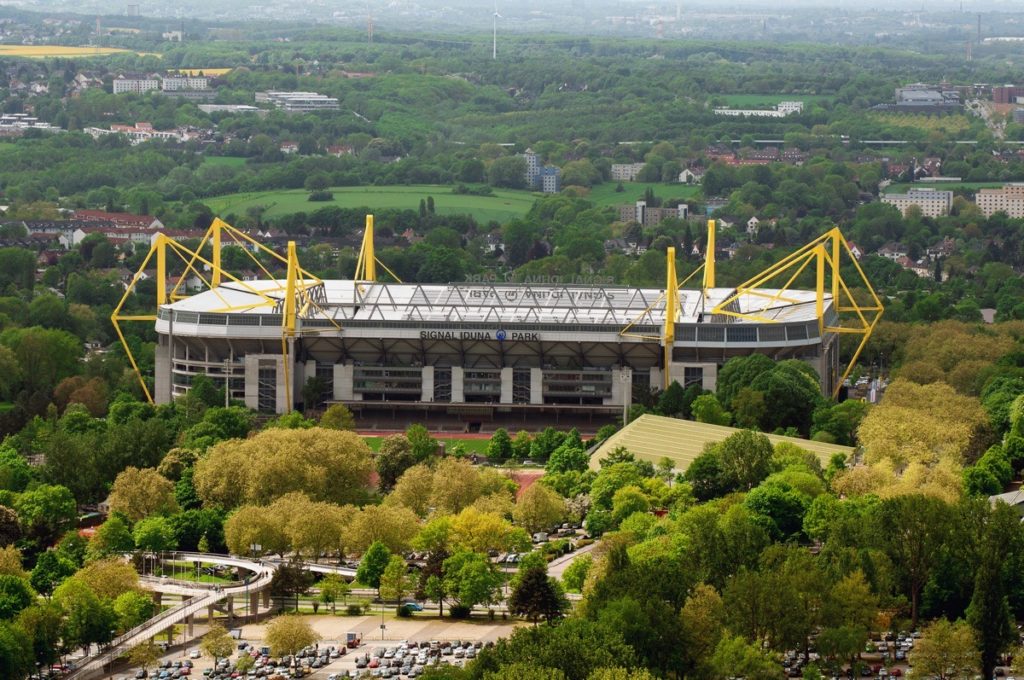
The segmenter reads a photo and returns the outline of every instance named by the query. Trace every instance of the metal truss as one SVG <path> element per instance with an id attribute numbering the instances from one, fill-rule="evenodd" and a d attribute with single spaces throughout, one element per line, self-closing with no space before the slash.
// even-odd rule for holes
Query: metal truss
<path id="1" fill-rule="evenodd" d="M 842 385 L 852 370 L 885 309 L 839 229 L 835 227 L 736 288 L 734 292 L 713 308 L 711 314 L 775 324 L 779 319 L 769 314 L 784 305 L 800 304 L 804 301 L 787 297 L 786 293 L 803 272 L 813 263 L 815 268 L 815 315 L 818 321 L 820 335 L 827 333 L 859 335 L 861 340 L 848 365 L 836 385 L 832 397 L 836 398 Z M 866 304 L 859 304 L 840 273 L 844 253 L 853 265 L 870 301 Z M 825 311 L 826 294 L 830 294 L 835 315 L 827 324 Z M 782 287 L 770 292 L 762 289 L 769 288 L 788 274 Z M 745 311 L 738 311 L 741 298 L 744 302 Z"/>
<path id="2" fill-rule="evenodd" d="M 340 326 L 325 309 L 326 295 L 323 281 L 300 266 L 294 242 L 289 242 L 285 257 L 216 217 L 196 248 L 192 249 L 161 233 L 157 233 L 145 258 L 127 286 L 124 294 L 111 315 L 112 324 L 148 401 L 152 403 L 153 399 L 120 325 L 124 322 L 155 322 L 161 306 L 190 297 L 182 288 L 192 275 L 224 305 L 208 311 L 212 313 L 240 312 L 267 307 L 282 316 L 282 348 L 284 357 L 286 394 L 289 411 L 291 406 L 291 383 L 289 375 L 289 343 L 299 333 L 297 320 L 318 317 L 327 319 L 340 331 Z M 270 284 L 257 287 L 237 277 L 222 266 L 221 256 L 225 238 L 242 248 L 252 262 L 267 278 Z M 153 258 L 156 262 L 156 309 L 153 314 L 126 315 L 121 312 Z M 232 305 L 225 296 L 222 286 L 255 296 L 258 301 Z M 168 287 L 168 255 L 184 265 L 182 274 L 172 287 Z M 278 280 L 259 259 L 260 254 L 286 269 L 285 280 Z M 370 252 L 372 257 L 372 215 L 367 220 L 370 230 Z M 209 259 L 201 253 L 208 244 L 213 252 Z"/>

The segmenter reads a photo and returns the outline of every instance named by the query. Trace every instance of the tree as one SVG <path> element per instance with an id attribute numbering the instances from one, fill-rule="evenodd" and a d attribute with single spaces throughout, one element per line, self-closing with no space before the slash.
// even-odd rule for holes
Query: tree
<path id="1" fill-rule="evenodd" d="M 521 574 L 509 598 L 509 609 L 513 614 L 525 617 L 536 625 L 541 618 L 548 622 L 561 618 L 568 604 L 556 580 L 548 577 L 545 567 L 534 567 Z"/>
<path id="2" fill-rule="evenodd" d="M 751 489 L 770 474 L 773 449 L 770 441 L 765 435 L 748 430 L 744 430 L 731 435 L 721 442 L 716 447 L 721 459 L 722 469 L 732 485 L 742 489 Z"/>
<path id="3" fill-rule="evenodd" d="M 315 580 L 314 574 L 304 568 L 302 564 L 296 561 L 280 565 L 274 573 L 271 584 L 271 593 L 280 596 L 293 596 L 295 600 L 295 607 L 298 611 L 299 596 L 307 592 Z"/>
<path id="4" fill-rule="evenodd" d="M 63 379 L 77 373 L 83 350 L 81 342 L 74 336 L 66 331 L 36 327 L 29 328 L 10 328 L 0 333 L 0 344 L 12 350 L 17 358 L 26 387 L 31 391 L 49 391 Z"/>
<path id="5" fill-rule="evenodd" d="M 708 665 L 712 655 L 723 634 L 725 615 L 724 607 L 721 597 L 713 587 L 706 584 L 698 584 L 688 596 L 679 616 L 683 639 L 686 645 L 686 657 L 689 667 L 694 670 Z"/>
<path id="6" fill-rule="evenodd" d="M 122 593 L 139 589 L 139 578 L 137 573 L 131 565 L 117 558 L 109 558 L 90 563 L 75 574 L 74 578 L 81 581 L 87 586 L 98 596 L 112 601 Z"/>
<path id="7" fill-rule="evenodd" d="M 12 545 L 0 549 L 0 574 L 12 575 L 21 578 L 27 578 L 28 574 L 25 570 L 22 564 L 22 552 Z"/>
<path id="8" fill-rule="evenodd" d="M 0 445 L 0 489 L 20 492 L 25 489 L 32 477 L 32 473 L 27 460 L 13 448 L 9 446 Z M 2 353 L 4 348 L 0 348 L 0 356 Z M 0 364 L 0 370 L 2 370 L 2 364 Z"/>
<path id="9" fill-rule="evenodd" d="M 91 560 L 101 559 L 110 555 L 127 552 L 133 549 L 135 544 L 133 535 L 127 524 L 121 515 L 111 515 L 103 524 L 98 527 L 86 550 L 87 557 Z"/>
<path id="10" fill-rule="evenodd" d="M 422 463 L 433 457 L 438 451 L 440 444 L 436 439 L 432 437 L 427 429 L 423 426 L 419 424 L 412 424 L 407 429 L 405 435 L 411 447 L 411 451 L 416 463 Z"/>
<path id="11" fill-rule="evenodd" d="M 154 514 L 173 514 L 179 510 L 174 493 L 174 484 L 153 468 L 140 469 L 135 467 L 128 467 L 115 478 L 108 501 L 111 511 L 123 514 L 130 520 L 137 521 Z"/>
<path id="12" fill-rule="evenodd" d="M 710 394 L 703 394 L 695 399 L 692 405 L 692 412 L 695 420 L 699 422 L 718 425 L 729 425 L 732 420 L 732 414 L 725 410 L 714 395 Z"/>
<path id="13" fill-rule="evenodd" d="M 506 429 L 502 428 L 498 428 L 492 436 L 488 444 L 487 451 L 487 456 L 490 461 L 500 463 L 505 461 L 512 457 L 513 452 L 512 441 Z"/>
<path id="14" fill-rule="evenodd" d="M 26 633 L 31 640 L 32 648 L 36 663 L 45 665 L 52 663 L 57 660 L 61 645 L 62 612 L 58 606 L 51 602 L 35 604 L 25 609 L 18 615 L 17 626 Z M 0 651 L 0 658 L 4 658 L 5 652 Z"/>
<path id="15" fill-rule="evenodd" d="M 213 623 L 206 634 L 204 635 L 200 644 L 202 651 L 209 656 L 213 658 L 215 667 L 218 660 L 222 658 L 228 658 L 234 650 L 235 646 L 234 640 L 223 626 L 217 623 Z M 275 652 L 276 655 L 281 652 Z"/>
<path id="16" fill-rule="evenodd" d="M 748 680 L 777 680 L 782 677 L 781 667 L 771 654 L 765 651 L 758 645 L 752 645 L 739 636 L 725 635 L 719 642 L 711 659 L 711 665 L 715 669 L 717 677 L 742 677 Z"/>
<path id="17" fill-rule="evenodd" d="M 0 545 L 9 545 L 15 542 L 21 537 L 22 533 L 17 514 L 12 508 L 0 504 Z"/>
<path id="18" fill-rule="evenodd" d="M 135 591 L 127 591 L 117 596 L 113 602 L 113 608 L 118 620 L 118 630 L 123 631 L 128 631 L 146 621 L 154 615 L 156 607 L 151 596 Z"/>
<path id="19" fill-rule="evenodd" d="M 530 534 L 554 527 L 564 519 L 566 513 L 565 502 L 557 492 L 542 484 L 533 483 L 522 493 L 516 503 L 513 513 L 514 520 Z"/>
<path id="20" fill-rule="evenodd" d="M 520 156 L 507 156 L 493 160 L 487 172 L 488 181 L 492 186 L 518 189 L 526 188 L 526 160 Z"/>
<path id="21" fill-rule="evenodd" d="M 565 441 L 552 451 L 545 467 L 547 472 L 553 474 L 570 471 L 585 471 L 589 464 L 589 456 L 586 451 L 581 445 L 577 446 L 573 441 Z"/>
<path id="22" fill-rule="evenodd" d="M 374 541 L 363 556 L 356 573 L 356 580 L 364 584 L 379 590 L 381 586 L 381 579 L 391 560 L 391 552 L 382 541 Z"/>
<path id="23" fill-rule="evenodd" d="M 161 650 L 150 640 L 132 648 L 127 655 L 128 663 L 133 666 L 139 666 L 144 672 L 151 665 L 158 661 L 161 655 Z"/>
<path id="24" fill-rule="evenodd" d="M 351 591 L 351 585 L 338 574 L 327 574 L 321 581 L 319 585 L 319 598 L 321 602 L 331 604 L 332 615 L 336 612 L 336 602 L 338 598 L 345 599 Z"/>
<path id="25" fill-rule="evenodd" d="M 67 647 L 84 647 L 94 643 L 102 643 L 111 639 L 111 631 L 116 628 L 116 615 L 109 600 L 102 600 L 83 579 L 76 576 L 64 581 L 54 592 L 53 601 L 63 610 L 64 620 L 61 638 Z"/>
<path id="26" fill-rule="evenodd" d="M 435 474 L 426 464 L 420 464 L 407 469 L 398 480 L 392 491 L 385 499 L 385 503 L 391 505 L 400 505 L 411 510 L 420 517 L 426 516 L 430 507 Z"/>
<path id="27" fill-rule="evenodd" d="M 356 513 L 349 522 L 345 536 L 347 549 L 359 553 L 367 551 L 374 542 L 382 542 L 391 552 L 400 553 L 406 551 L 411 541 L 419 529 L 418 518 L 415 513 L 407 508 L 395 505 L 378 506 L 367 505 Z"/>
<path id="28" fill-rule="evenodd" d="M 980 657 L 971 627 L 964 621 L 951 622 L 946 619 L 939 618 L 923 630 L 921 638 L 917 640 L 908 660 L 913 666 L 915 676 L 938 678 L 940 680 L 957 680 L 974 678 L 980 669 Z"/>
<path id="29" fill-rule="evenodd" d="M 355 430 L 355 420 L 351 411 L 343 404 L 331 404 L 324 412 L 321 416 L 319 423 L 321 428 L 352 431 Z"/>
<path id="30" fill-rule="evenodd" d="M 699 501 L 704 502 L 723 495 L 733 488 L 723 468 L 722 459 L 717 446 L 709 446 L 689 466 L 683 476 L 686 481 L 690 483 L 695 498 Z"/>
<path id="31" fill-rule="evenodd" d="M 157 552 L 174 550 L 177 546 L 175 532 L 168 518 L 155 516 L 139 520 L 133 530 L 133 534 L 135 545 L 138 549 L 153 552 Z"/>
<path id="32" fill-rule="evenodd" d="M 392 601 L 399 602 L 414 586 L 414 581 L 408 573 L 408 566 L 401 555 L 391 555 L 386 567 L 380 577 L 379 593 L 383 602 Z"/>
<path id="33" fill-rule="evenodd" d="M 207 457 L 196 462 L 194 480 L 196 490 L 207 507 L 218 506 L 229 509 L 245 503 L 266 505 L 289 492 L 302 491 L 312 500 L 343 504 L 362 501 L 365 497 L 373 467 L 370 451 L 364 440 L 355 433 L 314 427 L 306 429 L 286 429 L 274 428 L 262 431 L 247 439 L 220 442 L 209 449 Z M 324 474 L 324 470 L 332 470 L 330 475 Z"/>
<path id="34" fill-rule="evenodd" d="M 589 553 L 576 556 L 562 574 L 562 582 L 566 590 L 573 592 L 582 592 L 585 583 L 588 575 L 593 564 L 593 557 Z"/>
<path id="35" fill-rule="evenodd" d="M 19 495 L 15 502 L 15 509 L 25 532 L 47 544 L 72 526 L 77 517 L 77 505 L 74 497 L 65 486 L 42 484 Z"/>
<path id="36" fill-rule="evenodd" d="M 0 619 L 12 619 L 21 611 L 32 604 L 37 598 L 27 579 L 4 574 L 0 578 Z"/>
<path id="37" fill-rule="evenodd" d="M 999 503 L 990 512 L 980 542 L 973 593 L 967 612 L 967 622 L 973 629 L 981 652 L 980 665 L 984 677 L 992 677 L 1000 655 L 1017 639 L 1017 632 L 1009 605 L 1005 565 L 1012 556 L 1020 555 L 1022 547 L 1022 536 L 1016 514 L 1007 504 Z"/>
<path id="38" fill-rule="evenodd" d="M 275 656 L 292 655 L 300 650 L 317 642 L 322 639 L 301 616 L 294 614 L 277 617 L 269 622 L 266 629 L 265 639 L 271 648 L 271 654 Z"/>
<path id="39" fill-rule="evenodd" d="M 405 435 L 397 434 L 386 437 L 382 442 L 376 457 L 376 465 L 382 491 L 390 491 L 404 472 L 415 464 L 416 460 L 413 454 L 411 442 Z"/>
<path id="40" fill-rule="evenodd" d="M 3 621 L 0 625 L 0 677 L 11 678 L 24 678 L 35 669 L 32 652 L 33 644 L 28 635 L 15 623 Z"/>
<path id="41" fill-rule="evenodd" d="M 55 550 L 47 550 L 39 555 L 30 576 L 30 583 L 35 590 L 48 598 L 57 586 L 67 578 L 74 574 L 76 569 L 75 564 Z"/>
<path id="42" fill-rule="evenodd" d="M 471 551 L 463 550 L 455 553 L 444 561 L 443 569 L 444 577 L 444 591 L 459 603 L 452 610 L 453 615 L 467 615 L 474 605 L 493 602 L 502 583 L 502 579 L 486 556 Z"/>

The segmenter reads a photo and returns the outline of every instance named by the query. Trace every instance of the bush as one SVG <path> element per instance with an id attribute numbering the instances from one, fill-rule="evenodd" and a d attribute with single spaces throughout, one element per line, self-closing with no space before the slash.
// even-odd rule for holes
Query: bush
<path id="1" fill-rule="evenodd" d="M 471 608 L 463 605 L 453 605 L 449 607 L 450 617 L 458 619 L 466 619 L 470 617 L 471 612 Z"/>
<path id="2" fill-rule="evenodd" d="M 313 202 L 318 202 L 333 201 L 333 193 L 328 190 L 318 190 L 311 192 L 308 198 L 308 201 Z"/>
<path id="3" fill-rule="evenodd" d="M 359 604 L 349 604 L 346 608 L 345 613 L 349 616 L 361 616 L 363 612 L 363 606 Z"/>
<path id="4" fill-rule="evenodd" d="M 397 613 L 398 618 L 408 618 L 412 617 L 412 611 L 408 605 L 404 604 L 398 608 Z"/>

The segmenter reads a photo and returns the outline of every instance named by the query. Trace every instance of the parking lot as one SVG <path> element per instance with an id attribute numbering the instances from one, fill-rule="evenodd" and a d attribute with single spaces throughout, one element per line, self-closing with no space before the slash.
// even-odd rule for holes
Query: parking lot
<path id="1" fill-rule="evenodd" d="M 341 617 L 320 615 L 304 617 L 321 637 L 321 641 L 305 655 L 294 660 L 297 667 L 309 669 L 300 676 L 320 680 L 356 677 L 416 678 L 425 666 L 441 663 L 460 665 L 473 658 L 486 645 L 511 634 L 515 627 L 526 624 L 520 621 L 492 621 L 482 618 L 458 620 L 429 617 L 402 619 L 387 617 L 381 630 L 381 616 Z M 239 647 L 221 673 L 213 668 L 213 659 L 198 654 L 201 630 L 185 649 L 175 649 L 157 663 L 169 667 L 150 669 L 148 677 L 169 680 L 176 678 L 214 679 L 230 677 L 241 654 L 254 656 L 253 668 L 238 677 L 259 678 L 276 676 L 295 677 L 300 675 L 291 666 L 293 660 L 276 658 L 261 653 L 265 644 L 265 624 L 253 624 L 237 629 Z M 358 634 L 362 643 L 358 648 L 342 652 L 349 632 Z M 119 680 L 135 680 L 139 668 L 120 670 L 113 676 Z M 194 667 L 186 669 L 184 663 L 191 663 Z M 437 645 L 431 650 L 431 641 Z"/>

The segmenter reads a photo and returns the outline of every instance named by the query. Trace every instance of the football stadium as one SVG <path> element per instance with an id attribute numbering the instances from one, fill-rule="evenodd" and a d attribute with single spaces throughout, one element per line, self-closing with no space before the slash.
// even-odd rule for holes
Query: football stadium
<path id="1" fill-rule="evenodd" d="M 353 280 L 321 280 L 302 269 L 292 243 L 284 255 L 267 250 L 251 237 L 216 219 L 195 251 L 160 235 L 139 272 L 156 259 L 157 307 L 153 316 L 120 317 L 120 307 L 114 313 L 115 328 L 122 321 L 153 320 L 158 337 L 153 380 L 139 375 L 149 399 L 162 404 L 186 393 L 196 375 L 207 375 L 219 386 L 227 385 L 230 398 L 265 413 L 286 413 L 312 398 L 310 385 L 320 392 L 316 405 L 343 402 L 363 422 L 386 428 L 389 423 L 426 422 L 438 429 L 475 431 L 506 427 L 580 426 L 588 429 L 617 420 L 636 395 L 666 387 L 673 381 L 714 391 L 718 371 L 729 358 L 758 352 L 775 359 L 799 359 L 815 367 L 824 394 L 836 395 L 845 376 L 838 340 L 844 332 L 860 335 L 859 353 L 883 309 L 858 265 L 858 289 L 868 291 L 868 302 L 858 305 L 839 273 L 841 258 L 853 258 L 836 228 L 738 287 L 715 286 L 713 221 L 709 223 L 707 255 L 694 289 L 676 279 L 674 250 L 667 252 L 665 288 L 487 283 L 420 284 L 378 281 L 370 216 Z M 221 268 L 219 252 L 226 239 L 277 260 L 276 269 L 287 274 L 243 281 Z M 186 295 L 177 290 L 185 276 L 168 278 L 168 260 L 176 255 L 203 284 L 204 290 Z M 790 288 L 801 275 L 817 280 L 812 290 Z"/>

